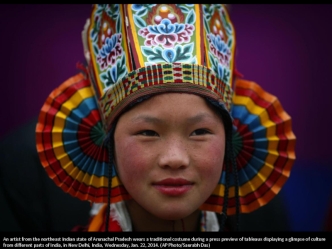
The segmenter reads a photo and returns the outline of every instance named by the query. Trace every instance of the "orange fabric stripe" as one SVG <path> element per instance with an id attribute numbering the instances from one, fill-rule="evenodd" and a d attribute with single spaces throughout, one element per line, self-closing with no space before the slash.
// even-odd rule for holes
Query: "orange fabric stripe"
<path id="1" fill-rule="evenodd" d="M 106 210 L 107 204 L 105 204 L 100 210 L 97 215 L 94 216 L 88 228 L 88 232 L 96 232 L 100 231 L 101 228 L 103 224 L 104 218 L 104 214 Z"/>

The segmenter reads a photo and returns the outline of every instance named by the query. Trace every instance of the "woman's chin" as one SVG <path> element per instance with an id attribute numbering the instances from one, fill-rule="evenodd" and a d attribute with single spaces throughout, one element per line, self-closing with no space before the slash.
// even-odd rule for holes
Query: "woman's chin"
<path id="1" fill-rule="evenodd" d="M 158 210 L 158 212 L 152 211 L 154 212 L 150 212 L 151 214 L 157 218 L 164 220 L 170 221 L 174 221 L 184 219 L 191 215 L 195 214 L 195 210 L 181 209 L 180 208 L 178 209 L 174 208 L 170 210 L 164 209 Z"/>

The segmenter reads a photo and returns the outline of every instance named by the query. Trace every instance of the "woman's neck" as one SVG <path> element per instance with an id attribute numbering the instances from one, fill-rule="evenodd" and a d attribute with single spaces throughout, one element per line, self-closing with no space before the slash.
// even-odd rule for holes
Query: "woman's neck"
<path id="1" fill-rule="evenodd" d="M 199 227 L 200 221 L 200 211 L 198 210 L 186 217 L 182 219 L 178 220 L 167 220 L 161 219 L 151 214 L 141 207 L 138 203 L 133 200 L 128 200 L 130 201 L 126 201 L 126 206 L 128 210 L 131 219 L 133 231 L 197 231 Z"/>

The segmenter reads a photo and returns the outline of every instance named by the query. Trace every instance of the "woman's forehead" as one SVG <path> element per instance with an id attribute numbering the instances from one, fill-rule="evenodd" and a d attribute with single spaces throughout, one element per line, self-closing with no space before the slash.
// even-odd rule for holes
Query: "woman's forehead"
<path id="1" fill-rule="evenodd" d="M 133 110 L 145 110 L 154 111 L 158 109 L 172 110 L 176 112 L 180 111 L 186 108 L 195 110 L 194 108 L 208 107 L 203 97 L 194 94 L 186 93 L 175 93 L 169 92 L 155 95 L 141 102 L 134 106 Z"/>
<path id="2" fill-rule="evenodd" d="M 190 122 L 195 122 L 206 119 L 212 119 L 217 117 L 215 111 L 208 105 L 206 100 L 202 97 L 194 94 L 186 93 L 164 93 L 162 94 L 158 94 L 135 105 L 129 110 L 123 114 L 129 119 L 132 121 L 161 122 L 166 120 L 170 118 L 181 118 L 186 119 Z"/>

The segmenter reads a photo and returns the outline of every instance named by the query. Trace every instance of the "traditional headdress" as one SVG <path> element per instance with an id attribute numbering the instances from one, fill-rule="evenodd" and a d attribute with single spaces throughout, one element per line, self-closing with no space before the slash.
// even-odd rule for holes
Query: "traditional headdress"
<path id="1" fill-rule="evenodd" d="M 50 94 L 42 108 L 36 130 L 37 146 L 40 159 L 47 172 L 57 185 L 70 194 L 80 199 L 98 203 L 107 202 L 109 195 L 112 203 L 131 198 L 122 184 L 115 170 L 109 171 L 109 158 L 106 143 L 107 135 L 112 129 L 116 120 L 128 107 L 147 96 L 168 92 L 183 92 L 195 94 L 214 101 L 231 115 L 234 127 L 233 134 L 233 145 L 236 156 L 239 188 L 239 211 L 245 213 L 250 212 L 267 203 L 278 193 L 290 174 L 290 170 L 295 159 L 295 138 L 291 126 L 291 119 L 283 109 L 276 97 L 270 95 L 255 83 L 236 78 L 234 65 L 235 33 L 225 6 L 217 4 L 108 4 L 106 5 L 94 5 L 91 16 L 86 25 L 83 34 L 84 52 L 88 65 L 84 70 L 85 74 L 80 73 L 62 84 Z M 221 212 L 224 201 L 225 174 L 222 174 L 218 185 L 209 199 L 202 205 L 202 209 L 210 211 Z M 227 214 L 235 214 L 235 181 L 230 176 L 230 182 Z M 112 190 L 108 192 L 109 175 L 112 175 Z"/>

